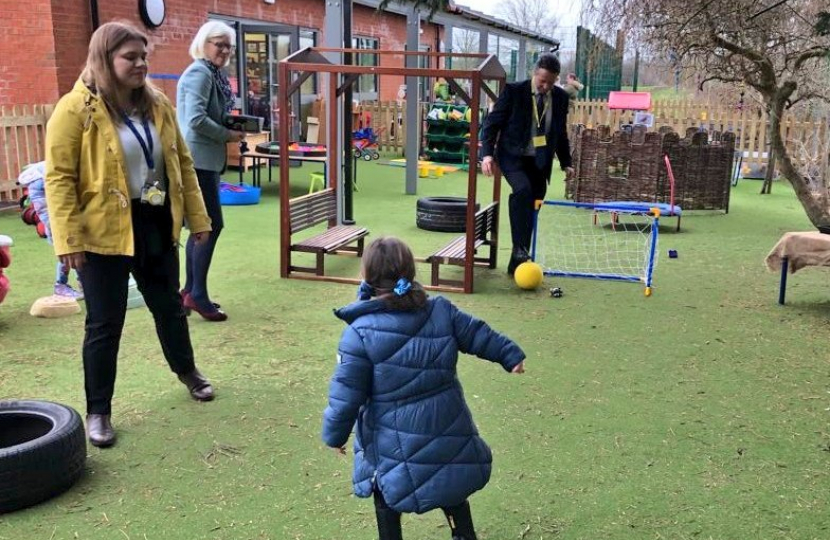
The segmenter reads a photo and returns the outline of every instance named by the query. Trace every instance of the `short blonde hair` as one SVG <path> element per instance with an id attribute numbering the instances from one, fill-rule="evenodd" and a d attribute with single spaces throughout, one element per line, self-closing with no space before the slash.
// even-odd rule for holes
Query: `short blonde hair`
<path id="1" fill-rule="evenodd" d="M 205 59 L 205 46 L 208 40 L 219 37 L 227 37 L 233 47 L 236 42 L 236 33 L 234 29 L 224 22 L 218 21 L 209 21 L 201 26 L 194 38 L 190 46 L 189 51 L 190 56 L 195 60 Z M 230 55 L 227 62 L 230 63 Z"/>

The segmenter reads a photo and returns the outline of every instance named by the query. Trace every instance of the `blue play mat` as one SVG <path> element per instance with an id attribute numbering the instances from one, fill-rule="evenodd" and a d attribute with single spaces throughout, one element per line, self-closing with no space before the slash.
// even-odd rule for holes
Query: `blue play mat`
<path id="1" fill-rule="evenodd" d="M 221 205 L 251 205 L 258 204 L 260 200 L 261 188 L 251 186 L 244 184 L 232 184 L 220 181 L 219 192 L 220 201 Z"/>

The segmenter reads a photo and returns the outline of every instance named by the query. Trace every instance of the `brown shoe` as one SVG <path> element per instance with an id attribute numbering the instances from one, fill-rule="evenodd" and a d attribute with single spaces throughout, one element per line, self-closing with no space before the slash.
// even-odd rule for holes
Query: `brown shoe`
<path id="1" fill-rule="evenodd" d="M 191 395 L 195 400 L 202 401 L 210 401 L 214 399 L 214 391 L 209 381 L 196 369 L 187 374 L 178 375 L 179 380 L 187 387 Z"/>
<path id="2" fill-rule="evenodd" d="M 87 428 L 88 440 L 93 446 L 100 447 L 108 447 L 113 445 L 117 439 L 111 423 L 110 415 L 92 414 L 87 414 Z"/>

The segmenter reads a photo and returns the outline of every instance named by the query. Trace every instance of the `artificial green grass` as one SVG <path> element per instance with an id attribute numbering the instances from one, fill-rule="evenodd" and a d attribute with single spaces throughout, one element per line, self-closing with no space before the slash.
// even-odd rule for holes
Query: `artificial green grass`
<path id="1" fill-rule="evenodd" d="M 476 294 L 450 296 L 454 302 L 515 339 L 528 354 L 526 375 L 507 375 L 498 366 L 465 356 L 458 365 L 468 402 L 495 458 L 491 484 L 470 499 L 480 539 L 817 539 L 830 537 L 830 471 L 828 318 L 830 297 L 825 269 L 807 269 L 791 278 L 786 307 L 776 305 L 778 276 L 763 269 L 763 258 L 784 231 L 811 229 L 791 189 L 777 183 L 771 196 L 759 196 L 759 183 L 743 181 L 734 189 L 730 212 L 684 214 L 682 233 L 673 233 L 673 218 L 661 227 L 660 254 L 652 298 L 644 298 L 641 285 L 548 277 L 543 289 L 520 292 L 504 272 L 510 246 L 507 213 L 503 207 L 499 269 L 476 271 Z M 373 503 L 351 496 L 351 460 L 322 447 L 318 430 L 342 325 L 330 311 L 354 299 L 354 286 L 279 279 L 277 183 L 265 185 L 260 206 L 225 208 L 225 225 L 209 279 L 212 295 L 231 316 L 223 325 L 190 318 L 197 363 L 216 385 L 218 399 L 208 404 L 193 402 L 165 366 L 147 310 L 129 310 L 122 344 L 113 417 L 120 441 L 112 450 L 90 448 L 86 476 L 66 494 L 29 509 L 0 517 L 0 539 L 375 539 Z M 56 320 L 31 319 L 27 313 L 33 299 L 50 293 L 54 267 L 50 247 L 12 213 L 0 213 L 0 233 L 13 235 L 12 291 L 0 309 L 0 397 L 53 399 L 84 410 L 81 362 L 82 315 Z M 391 233 L 405 238 L 422 257 L 454 236 L 415 228 L 415 196 L 404 195 L 404 169 L 361 162 L 354 216 L 376 236 Z M 404 518 L 407 540 L 450 538 L 440 512 Z M 419 196 L 464 194 L 467 175 L 455 172 L 440 179 L 420 179 Z M 327 271 L 352 278 L 358 270 L 354 259 L 328 258 Z M 307 190 L 309 166 L 291 170 L 295 195 Z M 488 201 L 493 182 L 482 177 L 478 193 Z M 550 299 L 546 287 L 562 286 L 565 297 Z M 552 195 L 561 195 L 561 177 L 551 187 Z M 678 249 L 679 259 L 667 259 L 666 249 Z"/>

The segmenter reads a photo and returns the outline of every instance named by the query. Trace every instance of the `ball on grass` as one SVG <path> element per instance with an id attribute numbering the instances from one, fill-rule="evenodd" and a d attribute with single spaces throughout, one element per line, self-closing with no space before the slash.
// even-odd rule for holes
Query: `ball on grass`
<path id="1" fill-rule="evenodd" d="M 514 279 L 518 287 L 527 290 L 532 290 L 537 288 L 541 285 L 543 278 L 543 271 L 541 266 L 537 263 L 528 261 L 521 264 L 517 267 L 514 273 Z"/>

